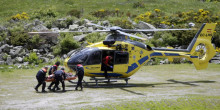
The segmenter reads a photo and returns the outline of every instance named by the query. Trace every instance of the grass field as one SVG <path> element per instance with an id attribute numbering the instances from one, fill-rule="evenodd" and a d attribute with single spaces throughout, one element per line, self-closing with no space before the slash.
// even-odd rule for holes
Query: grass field
<path id="1" fill-rule="evenodd" d="M 83 10 L 83 14 L 86 19 L 87 15 L 93 11 L 96 11 L 102 9 L 106 9 L 113 10 L 117 8 L 124 12 L 129 12 L 137 15 L 141 13 L 145 13 L 147 11 L 152 11 L 155 9 L 159 9 L 165 13 L 170 14 L 176 13 L 176 12 L 180 11 L 180 12 L 184 11 L 185 12 L 191 10 L 193 10 L 206 9 L 215 13 L 219 13 L 220 7 L 219 8 L 220 2 L 201 2 L 198 0 L 183 0 L 185 1 L 180 0 L 108 0 L 110 1 L 102 0 L 51 0 L 1 0 L 0 3 L 0 20 L 1 22 L 6 20 L 12 16 L 17 14 L 20 13 L 25 12 L 31 15 L 34 11 L 41 9 L 45 10 L 50 8 L 51 9 L 55 10 L 59 13 L 61 18 L 65 16 L 66 16 L 67 12 L 73 9 L 82 10 Z M 139 1 L 143 1 L 144 5 L 145 5 L 144 8 L 133 8 L 133 4 Z"/>
<path id="2" fill-rule="evenodd" d="M 40 67 L 38 67 L 31 69 L 6 69 L 0 69 L 0 109 L 73 109 L 102 109 L 115 109 L 119 110 L 128 109 L 140 109 L 147 110 L 145 109 L 156 110 L 167 109 L 172 110 L 176 109 L 189 110 L 193 109 L 206 110 L 216 110 L 220 109 L 220 72 L 220 65 L 214 64 L 209 64 L 209 67 L 205 70 L 196 71 L 192 64 L 171 64 L 167 65 L 144 66 L 134 75 L 133 75 L 129 81 L 129 86 L 119 86 L 126 83 L 123 80 L 109 85 L 101 83 L 99 87 L 95 87 L 94 84 L 84 85 L 85 87 L 83 91 L 74 91 L 75 84 L 66 82 L 66 93 L 60 92 L 36 93 L 33 88 L 37 83 L 35 76 Z M 84 77 L 86 82 L 90 81 L 88 77 Z"/>

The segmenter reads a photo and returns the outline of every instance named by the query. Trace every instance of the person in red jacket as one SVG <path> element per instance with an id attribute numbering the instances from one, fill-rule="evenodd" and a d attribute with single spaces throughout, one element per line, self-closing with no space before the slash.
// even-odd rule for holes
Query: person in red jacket
<path id="1" fill-rule="evenodd" d="M 56 76 L 54 74 L 55 70 L 56 72 L 58 67 L 59 67 L 60 63 L 58 60 L 55 64 L 55 65 L 52 66 L 49 70 L 48 74 L 51 75 Z M 53 90 L 51 88 L 55 83 L 55 81 L 51 82 L 51 83 L 48 87 L 49 90 Z M 60 90 L 59 86 L 57 89 L 58 90 Z"/>
<path id="2" fill-rule="evenodd" d="M 112 63 L 112 58 L 113 60 L 112 56 L 107 56 L 103 59 L 104 69 L 104 75 L 107 80 L 108 76 L 108 73 L 107 75 L 108 68 L 112 68 L 111 69 L 114 67 L 110 64 Z"/>

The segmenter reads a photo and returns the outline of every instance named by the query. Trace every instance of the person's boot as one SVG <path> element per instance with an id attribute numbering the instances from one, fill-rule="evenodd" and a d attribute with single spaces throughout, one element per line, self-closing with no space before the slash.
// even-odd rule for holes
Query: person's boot
<path id="1" fill-rule="evenodd" d="M 52 91 L 55 92 L 55 87 L 53 87 Z"/>
<path id="2" fill-rule="evenodd" d="M 48 91 L 42 90 L 43 93 L 46 93 Z"/>
<path id="3" fill-rule="evenodd" d="M 36 92 L 38 92 L 38 88 L 36 87 L 34 88 Z"/>
<path id="4" fill-rule="evenodd" d="M 75 90 L 78 90 L 78 87 L 76 87 Z"/>
<path id="5" fill-rule="evenodd" d="M 57 87 L 57 90 L 61 90 L 61 88 Z"/>

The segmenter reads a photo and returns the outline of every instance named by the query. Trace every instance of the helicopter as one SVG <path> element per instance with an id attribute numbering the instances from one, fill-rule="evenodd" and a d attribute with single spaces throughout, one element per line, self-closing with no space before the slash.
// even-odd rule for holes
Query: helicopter
<path id="1" fill-rule="evenodd" d="M 216 23 L 204 23 L 199 30 L 187 48 L 188 49 L 179 49 L 157 48 L 153 48 L 143 43 L 136 41 L 131 40 L 130 37 L 142 40 L 146 40 L 145 38 L 139 37 L 129 33 L 138 32 L 147 32 L 164 31 L 187 30 L 193 30 L 191 29 L 123 29 L 116 26 L 108 28 L 95 24 L 92 23 L 88 24 L 99 27 L 104 29 L 102 30 L 97 30 L 94 32 L 108 32 L 112 33 L 108 35 L 104 41 L 99 42 L 89 45 L 82 49 L 76 50 L 70 53 L 68 57 L 65 59 L 64 63 L 65 67 L 71 69 L 69 70 L 74 71 L 77 64 L 81 63 L 84 67 L 85 76 L 92 77 L 105 77 L 103 59 L 107 56 L 111 56 L 113 59 L 111 63 L 112 68 L 108 68 L 107 73 L 107 77 L 120 78 L 127 78 L 131 76 L 135 73 L 146 63 L 152 58 L 158 57 L 167 58 L 171 60 L 174 58 L 186 58 L 193 63 L 196 69 L 198 70 L 207 68 L 209 60 L 215 55 L 215 50 L 211 43 L 212 37 L 215 31 Z M 75 31 L 78 32 L 80 31 Z"/>
<path id="2" fill-rule="evenodd" d="M 151 29 L 124 29 L 118 26 L 114 26 L 109 28 L 99 25 L 92 23 L 86 23 L 89 25 L 104 29 L 103 30 L 85 31 L 59 31 L 62 32 L 110 32 L 104 41 L 99 42 L 89 45 L 84 48 L 81 48 L 77 50 L 71 51 L 68 56 L 64 61 L 64 66 L 69 69 L 69 72 L 74 72 L 77 64 L 82 64 L 84 68 L 84 75 L 90 77 L 105 77 L 105 68 L 103 60 L 106 56 L 111 56 L 112 60 L 111 64 L 112 68 L 108 68 L 107 73 L 107 77 L 118 78 L 128 78 L 138 71 L 140 68 L 152 58 L 160 57 L 161 58 L 168 58 L 169 61 L 172 61 L 173 58 L 185 58 L 192 62 L 197 70 L 206 69 L 208 65 L 210 59 L 214 57 L 215 53 L 214 47 L 211 42 L 213 35 L 215 31 L 216 23 L 203 23 L 201 27 L 194 37 L 191 42 L 186 49 L 180 49 L 158 48 L 154 48 L 141 42 L 131 40 L 130 37 L 142 40 L 146 40 L 145 38 L 139 37 L 130 33 L 140 32 L 144 32 L 144 33 L 148 32 L 165 31 L 188 30 L 194 30 L 192 29 L 155 29 L 157 28 Z M 52 33 L 50 32 L 29 32 L 32 33 Z M 59 33 L 58 31 L 54 33 Z"/>

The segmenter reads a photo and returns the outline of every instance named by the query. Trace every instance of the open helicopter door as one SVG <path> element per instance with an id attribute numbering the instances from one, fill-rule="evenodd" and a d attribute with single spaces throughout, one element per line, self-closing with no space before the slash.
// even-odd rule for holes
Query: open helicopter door
<path id="1" fill-rule="evenodd" d="M 115 51 L 114 63 L 114 67 L 113 72 L 116 73 L 125 73 L 126 72 L 128 68 L 129 58 L 129 53 L 125 51 Z"/>
<path id="2" fill-rule="evenodd" d="M 114 59 L 114 50 L 103 50 L 102 53 L 102 60 L 101 71 L 105 71 L 106 67 L 104 63 L 105 61 L 106 56 L 110 56 Z M 113 71 L 114 66 L 114 60 L 112 60 L 110 61 L 109 62 L 109 63 L 113 68 L 111 68 L 107 67 L 107 71 Z"/>

